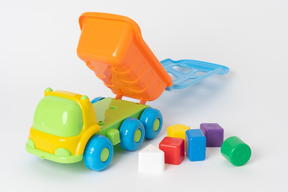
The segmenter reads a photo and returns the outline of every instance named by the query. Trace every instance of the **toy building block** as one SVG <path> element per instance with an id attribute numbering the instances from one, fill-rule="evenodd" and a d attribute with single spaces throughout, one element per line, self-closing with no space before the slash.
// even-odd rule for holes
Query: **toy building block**
<path id="1" fill-rule="evenodd" d="M 164 152 L 159 149 L 153 145 L 151 144 L 149 145 L 139 152 L 138 161 L 138 171 L 141 172 L 163 172 L 165 167 L 164 158 Z"/>
<path id="2" fill-rule="evenodd" d="M 185 132 L 191 128 L 188 126 L 187 126 L 180 124 L 174 124 L 176 125 L 169 126 L 167 129 L 167 135 L 168 137 L 172 137 L 177 138 L 184 139 L 185 142 Z"/>
<path id="3" fill-rule="evenodd" d="M 239 138 L 234 136 L 233 136 L 231 137 L 230 137 L 224 141 L 221 147 L 221 152 L 224 157 L 234 165 L 237 166 L 241 166 L 247 163 L 249 160 L 251 156 L 251 148 Z"/>
<path id="4" fill-rule="evenodd" d="M 178 165 L 183 161 L 184 157 L 184 139 L 168 137 L 166 137 L 159 143 L 159 147 L 165 154 L 165 163 L 170 164 Z"/>
<path id="5" fill-rule="evenodd" d="M 205 136 L 206 138 L 206 146 L 209 147 L 221 147 L 221 146 L 223 142 L 224 133 L 224 129 L 219 125 L 216 123 L 202 123 L 201 125 L 200 123 L 200 128 Z"/>
<path id="6" fill-rule="evenodd" d="M 203 133 L 200 129 L 191 129 L 186 131 L 186 154 L 189 160 L 192 161 L 201 161 L 205 159 L 206 153 L 206 139 Z"/>

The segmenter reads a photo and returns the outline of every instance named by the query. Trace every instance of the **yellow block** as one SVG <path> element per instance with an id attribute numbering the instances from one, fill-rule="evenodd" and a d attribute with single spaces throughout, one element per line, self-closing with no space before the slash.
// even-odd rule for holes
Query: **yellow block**
<path id="1" fill-rule="evenodd" d="M 167 136 L 169 137 L 180 138 L 185 140 L 185 135 L 186 131 L 190 129 L 190 128 L 191 127 L 180 124 L 174 124 L 176 125 L 169 126 L 167 129 Z"/>

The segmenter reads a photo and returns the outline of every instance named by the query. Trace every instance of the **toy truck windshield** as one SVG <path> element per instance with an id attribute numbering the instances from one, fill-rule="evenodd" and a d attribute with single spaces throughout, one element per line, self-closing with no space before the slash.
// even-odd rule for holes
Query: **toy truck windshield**
<path id="1" fill-rule="evenodd" d="M 33 124 L 33 128 L 39 131 L 47 133 L 53 135 L 61 137 L 71 137 L 79 135 L 81 133 L 83 126 L 83 118 L 81 109 L 79 105 L 75 101 L 64 98 L 53 96 L 45 96 L 39 103 L 36 109 L 34 116 Z"/>

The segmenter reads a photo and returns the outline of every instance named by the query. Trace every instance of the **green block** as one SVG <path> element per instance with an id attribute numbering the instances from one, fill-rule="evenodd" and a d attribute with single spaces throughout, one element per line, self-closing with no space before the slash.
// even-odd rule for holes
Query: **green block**
<path id="1" fill-rule="evenodd" d="M 221 147 L 221 151 L 222 155 L 234 165 L 237 166 L 241 166 L 247 163 L 251 156 L 251 148 L 239 138 L 234 136 L 232 137 L 230 137 L 224 141 Z"/>
<path id="2" fill-rule="evenodd" d="M 106 132 L 106 137 L 111 141 L 113 145 L 115 145 L 119 143 L 120 143 L 120 135 L 118 130 L 116 129 L 111 129 Z"/>

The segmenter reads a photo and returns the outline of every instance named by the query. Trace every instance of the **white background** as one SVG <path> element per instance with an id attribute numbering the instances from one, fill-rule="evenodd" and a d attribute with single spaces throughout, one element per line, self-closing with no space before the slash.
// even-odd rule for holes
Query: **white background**
<path id="1" fill-rule="evenodd" d="M 282 191 L 287 191 L 287 159 L 287 122 L 288 94 L 287 90 L 288 32 L 288 4 L 286 0 L 260 1 L 247 0 L 237 1 L 233 0 L 147 1 L 108 0 L 80 1 L 8 1 L 0 0 L 0 48 L 1 126 L 0 191 L 138 191 Z M 162 132 L 158 138 L 149 142 L 145 142 L 141 149 L 150 143 L 157 145 L 166 134 L 167 126 L 180 123 L 196 128 L 203 122 L 217 122 L 225 129 L 225 138 L 233 135 L 238 136 L 251 146 L 253 154 L 250 161 L 244 166 L 236 168 L 222 157 L 219 148 L 207 149 L 207 159 L 201 162 L 191 162 L 186 158 L 180 166 L 167 165 L 163 174 L 140 174 L 137 170 L 138 152 L 117 153 L 110 167 L 102 172 L 93 172 L 88 170 L 83 163 L 68 165 L 59 164 L 40 159 L 25 152 L 25 144 L 33 118 L 34 110 L 46 87 L 86 94 L 91 98 L 98 96 L 113 96 L 110 90 L 103 85 L 76 55 L 76 49 L 80 33 L 78 18 L 82 13 L 89 11 L 114 13 L 127 16 L 135 20 L 139 25 L 145 40 L 159 60 L 169 58 L 176 59 L 193 59 L 217 63 L 231 67 L 231 72 L 225 76 L 215 76 L 187 89 L 164 93 L 157 101 L 147 103 L 162 112 L 165 120 Z"/>

